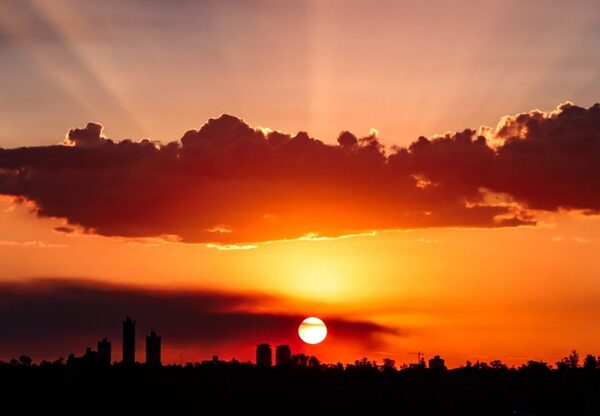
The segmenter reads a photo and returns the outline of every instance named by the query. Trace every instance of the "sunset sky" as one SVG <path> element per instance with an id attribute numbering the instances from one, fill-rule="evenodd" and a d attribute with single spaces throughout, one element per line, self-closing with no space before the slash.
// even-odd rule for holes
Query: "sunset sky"
<path id="1" fill-rule="evenodd" d="M 313 353 L 326 362 L 392 358 L 399 363 L 416 361 L 416 351 L 444 357 L 450 366 L 499 359 L 513 365 L 532 359 L 555 362 L 575 348 L 583 354 L 600 352 L 600 123 L 600 7 L 596 1 L 183 1 L 22 1 L 0 2 L 0 360 L 27 353 L 37 361 L 80 353 L 106 335 L 113 341 L 113 360 L 120 360 L 120 323 L 127 313 L 138 321 L 138 359 L 143 359 L 143 336 L 152 329 L 162 335 L 164 362 L 196 361 L 211 358 L 253 360 L 256 343 L 290 344 L 293 352 Z M 295 330 L 307 316 L 319 316 L 330 328 L 325 342 L 313 346 L 302 343 Z"/>

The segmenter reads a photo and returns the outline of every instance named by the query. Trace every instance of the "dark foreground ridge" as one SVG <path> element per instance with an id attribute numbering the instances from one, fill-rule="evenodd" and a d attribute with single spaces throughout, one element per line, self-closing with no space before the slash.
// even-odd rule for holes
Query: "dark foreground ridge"
<path id="1" fill-rule="evenodd" d="M 436 355 L 426 362 L 419 351 L 417 363 L 396 367 L 393 359 L 384 359 L 382 365 L 364 358 L 351 364 L 322 364 L 317 357 L 293 353 L 288 345 L 277 345 L 274 356 L 270 343 L 257 344 L 255 362 L 223 361 L 214 355 L 212 360 L 182 365 L 163 365 L 161 358 L 161 337 L 153 331 L 146 336 L 146 356 L 143 364 L 136 360 L 136 321 L 127 316 L 122 325 L 122 354 L 120 363 L 113 360 L 110 340 L 104 338 L 98 341 L 97 350 L 88 347 L 83 356 L 70 355 L 67 360 L 34 362 L 29 356 L 23 355 L 8 362 L 0 361 L 0 396 L 20 404 L 25 414 L 30 406 L 64 410 L 72 408 L 79 413 L 89 411 L 89 406 L 80 407 L 82 403 L 93 404 L 95 411 L 100 408 L 112 411 L 125 407 L 155 409 L 157 405 L 168 409 L 168 414 L 179 414 L 181 409 L 212 414 L 238 409 L 290 413 L 322 413 L 324 409 L 338 415 L 341 410 L 355 415 L 357 409 L 365 410 L 366 414 L 381 413 L 453 415 L 600 415 L 600 358 L 588 353 L 582 361 L 576 350 L 552 366 L 542 361 L 530 361 L 518 367 L 509 367 L 500 361 L 468 363 L 458 368 L 448 369 L 443 358 Z"/>
<path id="2" fill-rule="evenodd" d="M 565 415 L 600 415 L 600 368 L 569 368 L 551 369 L 541 362 L 531 362 L 519 368 L 475 364 L 451 370 L 427 368 L 417 365 L 398 370 L 389 365 L 379 366 L 365 359 L 350 365 L 322 365 L 317 360 L 293 361 L 287 366 L 262 367 L 249 363 L 214 361 L 183 365 L 152 366 L 145 363 L 102 365 L 76 361 L 33 364 L 23 356 L 21 360 L 0 364 L 0 390 L 5 397 L 22 404 L 24 409 L 36 402 L 22 399 L 49 397 L 48 406 L 67 407 L 83 402 L 106 408 L 172 406 L 188 409 L 192 406 L 201 413 L 238 408 L 294 413 L 300 410 L 352 411 L 358 409 L 380 413 L 410 414 L 529 415 L 560 414 Z"/>

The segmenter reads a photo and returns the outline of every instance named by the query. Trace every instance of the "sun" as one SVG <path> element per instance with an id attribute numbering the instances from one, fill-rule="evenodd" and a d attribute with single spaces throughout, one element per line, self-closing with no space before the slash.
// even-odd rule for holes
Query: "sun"
<path id="1" fill-rule="evenodd" d="M 300 337 L 305 343 L 312 344 L 317 344 L 321 342 L 326 338 L 327 332 L 327 328 L 324 322 L 320 319 L 316 317 L 308 317 L 302 321 L 298 329 L 298 333 Z"/>

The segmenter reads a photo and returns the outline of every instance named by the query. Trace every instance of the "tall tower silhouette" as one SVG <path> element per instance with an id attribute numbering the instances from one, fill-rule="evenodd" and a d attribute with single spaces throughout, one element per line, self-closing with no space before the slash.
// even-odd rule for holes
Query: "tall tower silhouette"
<path id="1" fill-rule="evenodd" d="M 153 330 L 146 338 L 146 364 L 150 366 L 161 366 L 161 337 L 157 335 Z"/>
<path id="2" fill-rule="evenodd" d="M 271 367 L 272 363 L 272 353 L 271 346 L 268 344 L 265 343 L 257 345 L 256 356 L 256 365 L 260 367 Z"/>
<path id="3" fill-rule="evenodd" d="M 135 322 L 128 315 L 123 323 L 123 356 L 122 362 L 125 364 L 135 364 Z"/>
<path id="4" fill-rule="evenodd" d="M 106 365 L 110 365 L 111 363 L 111 343 L 107 338 L 101 339 L 103 340 L 98 341 L 98 355 L 101 362 Z"/>
<path id="5" fill-rule="evenodd" d="M 276 348 L 276 365 L 279 366 L 283 366 L 290 365 L 291 361 L 291 350 L 289 346 L 287 345 L 278 345 Z"/>

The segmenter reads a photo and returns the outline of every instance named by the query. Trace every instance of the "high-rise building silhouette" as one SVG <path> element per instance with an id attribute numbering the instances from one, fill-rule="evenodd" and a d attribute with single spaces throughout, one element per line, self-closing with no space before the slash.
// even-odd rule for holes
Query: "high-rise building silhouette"
<path id="1" fill-rule="evenodd" d="M 128 315 L 123 323 L 123 351 L 122 362 L 125 364 L 131 364 L 135 363 L 135 322 Z"/>
<path id="2" fill-rule="evenodd" d="M 285 366 L 290 365 L 291 361 L 291 350 L 289 346 L 287 345 L 280 345 L 276 347 L 276 365 L 279 366 Z"/>
<path id="3" fill-rule="evenodd" d="M 153 330 L 146 338 L 146 364 L 150 366 L 161 366 L 161 337 L 157 335 Z"/>
<path id="4" fill-rule="evenodd" d="M 429 360 L 429 369 L 445 370 L 446 368 L 445 364 L 445 360 L 443 359 L 438 355 L 435 356 Z"/>
<path id="5" fill-rule="evenodd" d="M 107 338 L 101 339 L 103 340 L 98 341 L 98 353 L 99 359 L 103 364 L 110 365 L 111 363 L 111 343 Z"/>
<path id="6" fill-rule="evenodd" d="M 257 366 L 262 367 L 271 367 L 272 363 L 272 352 L 270 344 L 265 343 L 257 345 L 256 356 L 256 362 Z"/>

